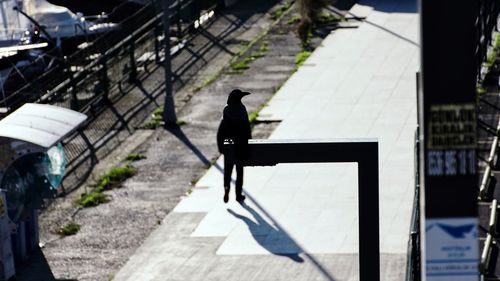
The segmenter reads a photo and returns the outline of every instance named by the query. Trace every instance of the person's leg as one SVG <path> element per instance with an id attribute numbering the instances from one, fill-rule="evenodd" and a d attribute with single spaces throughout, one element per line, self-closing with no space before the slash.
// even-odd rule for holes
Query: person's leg
<path id="1" fill-rule="evenodd" d="M 234 164 L 235 163 L 229 162 L 225 156 L 224 159 L 224 195 L 223 199 L 225 203 L 227 203 L 229 198 L 230 185 L 231 181 L 231 177 Z"/>
<path id="2" fill-rule="evenodd" d="M 245 196 L 243 195 L 242 194 L 243 176 L 244 176 L 243 170 L 243 166 L 237 165 L 236 166 L 236 200 L 239 202 L 241 202 L 245 200 Z"/>

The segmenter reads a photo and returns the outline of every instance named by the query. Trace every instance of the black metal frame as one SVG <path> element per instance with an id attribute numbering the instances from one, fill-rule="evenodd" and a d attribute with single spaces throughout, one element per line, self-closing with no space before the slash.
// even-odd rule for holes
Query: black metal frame
<path id="1" fill-rule="evenodd" d="M 379 217 L 379 174 L 378 141 L 374 139 L 349 139 L 347 140 L 249 140 L 249 158 L 243 160 L 235 158 L 233 144 L 227 141 L 224 146 L 224 156 L 238 164 L 246 166 L 272 166 L 282 163 L 323 163 L 358 162 L 358 184 L 359 248 L 359 281 L 380 281 Z"/>

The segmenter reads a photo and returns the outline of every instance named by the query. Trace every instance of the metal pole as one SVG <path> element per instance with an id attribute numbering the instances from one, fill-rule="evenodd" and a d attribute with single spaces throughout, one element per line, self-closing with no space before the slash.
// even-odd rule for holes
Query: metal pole
<path id="1" fill-rule="evenodd" d="M 478 183 L 476 148 L 477 125 L 476 90 L 477 68 L 476 51 L 478 47 L 477 26 L 479 1 L 464 1 L 459 3 L 452 0 L 430 1 L 420 0 L 421 25 L 422 89 L 419 99 L 420 156 L 421 232 L 421 268 L 422 280 L 429 281 L 448 280 L 479 281 L 479 254 L 477 201 Z M 460 43 L 451 48 L 445 38 L 460 38 Z"/>
<path id="2" fill-rule="evenodd" d="M 360 265 L 359 277 L 359 281 L 380 280 L 380 274 L 379 217 L 379 185 L 378 142 L 366 144 L 363 150 L 359 149 L 358 172 L 358 188 L 359 244 L 359 267 Z"/>
<path id="3" fill-rule="evenodd" d="M 163 0 L 163 14 L 164 34 L 165 48 L 164 57 L 165 79 L 165 98 L 163 116 L 163 120 L 166 126 L 174 126 L 176 123 L 176 117 L 175 108 L 172 90 L 172 74 L 171 67 L 170 44 L 170 23 L 169 14 L 170 0 Z"/>
<path id="4" fill-rule="evenodd" d="M 359 225 L 358 229 L 359 235 L 359 281 L 380 281 L 380 258 L 379 205 L 379 170 L 378 141 L 370 139 L 352 139 L 348 142 L 336 140 L 311 142 L 312 141 L 282 140 L 255 140 L 249 140 L 250 157 L 244 160 L 236 158 L 234 152 L 234 144 L 226 142 L 224 146 L 224 156 L 235 162 L 244 166 L 272 166 L 282 163 L 325 163 L 358 162 L 358 207 Z"/>

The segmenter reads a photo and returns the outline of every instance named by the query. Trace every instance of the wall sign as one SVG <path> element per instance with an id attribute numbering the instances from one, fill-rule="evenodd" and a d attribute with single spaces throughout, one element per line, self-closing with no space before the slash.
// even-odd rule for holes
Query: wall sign
<path id="1" fill-rule="evenodd" d="M 448 104 L 444 105 L 431 105 L 427 134 L 427 176 L 443 176 L 472 175 L 476 175 L 476 153 L 475 149 L 476 143 L 476 112 L 474 104 Z"/>
<path id="2" fill-rule="evenodd" d="M 427 281 L 443 281 L 447 280 L 464 281 L 474 281 L 478 279 L 478 268 L 479 250 L 477 241 L 478 239 L 478 222 L 477 218 L 459 218 L 449 219 L 427 219 L 425 227 L 426 229 L 426 263 Z"/>

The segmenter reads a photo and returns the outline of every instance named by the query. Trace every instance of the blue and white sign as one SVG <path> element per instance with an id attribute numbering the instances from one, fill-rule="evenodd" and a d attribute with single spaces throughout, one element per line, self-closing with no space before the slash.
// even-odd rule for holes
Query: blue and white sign
<path id="1" fill-rule="evenodd" d="M 478 272 L 479 258 L 478 223 L 478 218 L 442 218 L 438 219 L 427 219 L 425 224 L 426 228 L 426 245 L 425 249 L 426 253 L 426 258 L 425 265 L 427 281 L 443 281 L 447 280 L 462 281 L 475 281 L 479 280 L 479 270 Z"/>

